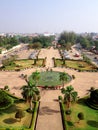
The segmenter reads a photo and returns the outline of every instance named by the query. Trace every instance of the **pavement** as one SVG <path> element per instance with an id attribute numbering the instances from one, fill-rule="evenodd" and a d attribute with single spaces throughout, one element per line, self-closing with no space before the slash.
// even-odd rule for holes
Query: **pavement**
<path id="1" fill-rule="evenodd" d="M 38 117 L 37 121 L 36 130 L 63 130 L 62 122 L 61 117 L 61 115 L 59 103 L 55 101 L 51 102 L 47 102 L 41 101 L 39 111 Z"/>

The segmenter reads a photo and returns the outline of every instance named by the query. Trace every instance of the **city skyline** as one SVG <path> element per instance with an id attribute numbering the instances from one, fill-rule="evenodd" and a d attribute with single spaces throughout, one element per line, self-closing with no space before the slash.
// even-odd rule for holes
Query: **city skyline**
<path id="1" fill-rule="evenodd" d="M 9 32 L 22 33 L 38 33 L 51 32 L 49 33 L 55 32 L 59 33 L 65 30 L 68 31 L 73 31 L 77 33 L 86 32 L 98 32 L 98 25 L 97 27 L 98 19 L 98 1 L 96 0 L 61 0 L 63 1 L 57 0 L 35 0 L 13 0 L 0 0 L 0 14 L 1 18 L 0 23 L 0 32 L 11 33 Z"/>

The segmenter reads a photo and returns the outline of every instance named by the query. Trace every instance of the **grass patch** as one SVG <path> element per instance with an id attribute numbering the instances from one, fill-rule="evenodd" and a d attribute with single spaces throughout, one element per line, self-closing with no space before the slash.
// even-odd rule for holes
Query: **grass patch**
<path id="1" fill-rule="evenodd" d="M 74 60 L 65 60 L 65 65 L 63 65 L 63 61 L 60 59 L 56 59 L 56 63 L 57 67 L 63 66 L 75 69 L 80 70 L 84 70 L 82 71 L 89 70 L 97 70 L 97 66 L 96 68 L 93 64 L 88 64 L 88 63 L 84 61 Z"/>
<path id="2" fill-rule="evenodd" d="M 78 103 L 75 104 L 72 104 L 71 108 L 72 112 L 70 116 L 71 120 L 69 121 L 67 121 L 68 126 L 68 130 L 97 130 L 98 128 L 98 110 L 96 110 L 92 109 L 85 104 L 85 99 L 80 100 Z M 79 119 L 78 118 L 77 116 L 79 112 L 83 112 L 84 116 L 84 120 L 81 120 L 80 123 L 77 123 Z M 67 115 L 66 116 L 67 118 Z"/>
<path id="3" fill-rule="evenodd" d="M 47 71 L 45 72 L 41 72 L 40 74 L 40 78 L 38 82 L 38 86 L 51 86 L 49 87 L 60 85 L 63 83 L 59 80 L 59 74 L 60 76 L 59 72 L 54 71 L 50 72 L 52 71 Z M 68 83 L 71 79 L 71 78 L 69 75 L 69 80 Z M 32 80 L 32 79 L 31 78 L 31 80 Z M 34 81 L 33 80 L 33 82 L 34 82 Z"/>
<path id="4" fill-rule="evenodd" d="M 16 103 L 9 108 L 5 110 L 0 113 L 0 129 L 2 130 L 3 128 L 7 129 L 5 128 L 19 128 L 17 129 L 24 128 L 29 128 L 32 117 L 32 114 L 27 112 L 26 111 L 27 108 L 29 108 L 29 104 L 28 104 L 24 102 L 19 102 L 21 103 Z M 21 120 L 21 122 L 19 122 L 19 120 L 15 118 L 15 114 L 20 108 L 23 112 L 24 110 L 25 115 Z"/>
<path id="5" fill-rule="evenodd" d="M 13 62 L 13 64 L 3 67 L 5 68 L 0 68 L 0 70 L 15 70 L 20 69 L 21 70 L 22 69 L 36 67 L 34 66 L 41 67 L 43 63 L 43 61 L 45 59 L 39 59 L 36 61 L 36 65 L 34 65 L 34 60 L 32 59 L 33 60 L 23 59 L 21 60 L 17 60 Z"/>

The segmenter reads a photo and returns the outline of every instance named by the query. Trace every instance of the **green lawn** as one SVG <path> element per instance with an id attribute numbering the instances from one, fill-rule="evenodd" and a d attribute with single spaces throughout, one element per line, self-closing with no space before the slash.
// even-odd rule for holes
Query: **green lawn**
<path id="1" fill-rule="evenodd" d="M 69 123 L 68 127 L 69 129 L 67 130 L 97 130 L 98 128 L 98 110 L 96 110 L 92 109 L 85 104 L 83 100 L 81 103 L 73 104 L 71 108 L 72 108 L 71 121 L 74 125 L 75 126 L 71 126 Z M 78 119 L 79 120 L 77 116 L 79 112 L 83 112 L 84 114 L 84 120 L 81 120 L 80 123 L 77 123 Z"/>
<path id="2" fill-rule="evenodd" d="M 34 60 L 23 59 L 21 60 L 17 60 L 13 62 L 15 63 L 10 65 L 3 67 L 5 68 L 0 68 L 3 70 L 15 70 L 22 69 L 29 68 L 37 66 L 37 67 L 41 67 L 43 63 L 43 59 L 39 59 L 36 61 L 36 65 L 34 65 Z"/>
<path id="3" fill-rule="evenodd" d="M 49 71 L 45 71 L 47 72 L 41 72 L 40 74 L 40 78 L 38 82 L 38 86 L 54 86 L 61 85 L 62 84 L 60 80 L 59 79 L 59 72 L 51 71 L 53 72 Z M 71 78 L 69 75 L 69 80 L 70 82 Z"/>
<path id="4" fill-rule="evenodd" d="M 55 59 L 55 60 L 57 67 L 61 67 L 63 63 L 62 59 Z"/>
<path id="5" fill-rule="evenodd" d="M 20 128 L 29 128 L 31 122 L 32 114 L 27 112 L 26 111 L 27 108 L 29 108 L 29 104 L 23 102 L 21 103 L 16 103 L 14 104 L 9 108 L 0 112 L 0 129 L 3 130 L 5 128 L 15 128 L 16 129 L 17 127 L 17 130 Z M 19 120 L 15 118 L 15 114 L 18 109 L 20 109 L 24 111 L 25 115 L 21 120 L 21 122 L 19 122 Z"/>
<path id="6" fill-rule="evenodd" d="M 61 66 L 63 66 L 75 69 L 82 70 L 96 70 L 96 67 L 94 65 L 90 64 L 86 63 L 88 62 L 83 61 L 69 60 L 65 60 L 65 65 L 63 65 L 63 61 L 59 59 L 55 60 L 58 67 Z"/>

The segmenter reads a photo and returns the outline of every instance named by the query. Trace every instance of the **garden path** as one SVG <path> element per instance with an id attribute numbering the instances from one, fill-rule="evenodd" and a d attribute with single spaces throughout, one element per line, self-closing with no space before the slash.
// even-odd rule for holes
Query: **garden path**
<path id="1" fill-rule="evenodd" d="M 39 55 L 39 58 L 43 58 L 47 57 L 46 62 L 46 67 L 48 68 L 52 68 L 54 66 L 52 58 L 55 57 L 56 58 L 60 58 L 60 54 L 59 54 L 57 49 L 55 49 L 52 47 L 48 49 L 41 49 L 41 51 Z"/>
<path id="2" fill-rule="evenodd" d="M 59 102 L 56 100 L 58 95 L 60 92 L 59 90 L 53 90 L 55 91 L 51 90 L 44 90 L 44 93 L 42 90 L 42 96 L 40 104 L 39 112 L 37 121 L 36 130 L 63 130 L 62 122 L 61 117 Z"/>

